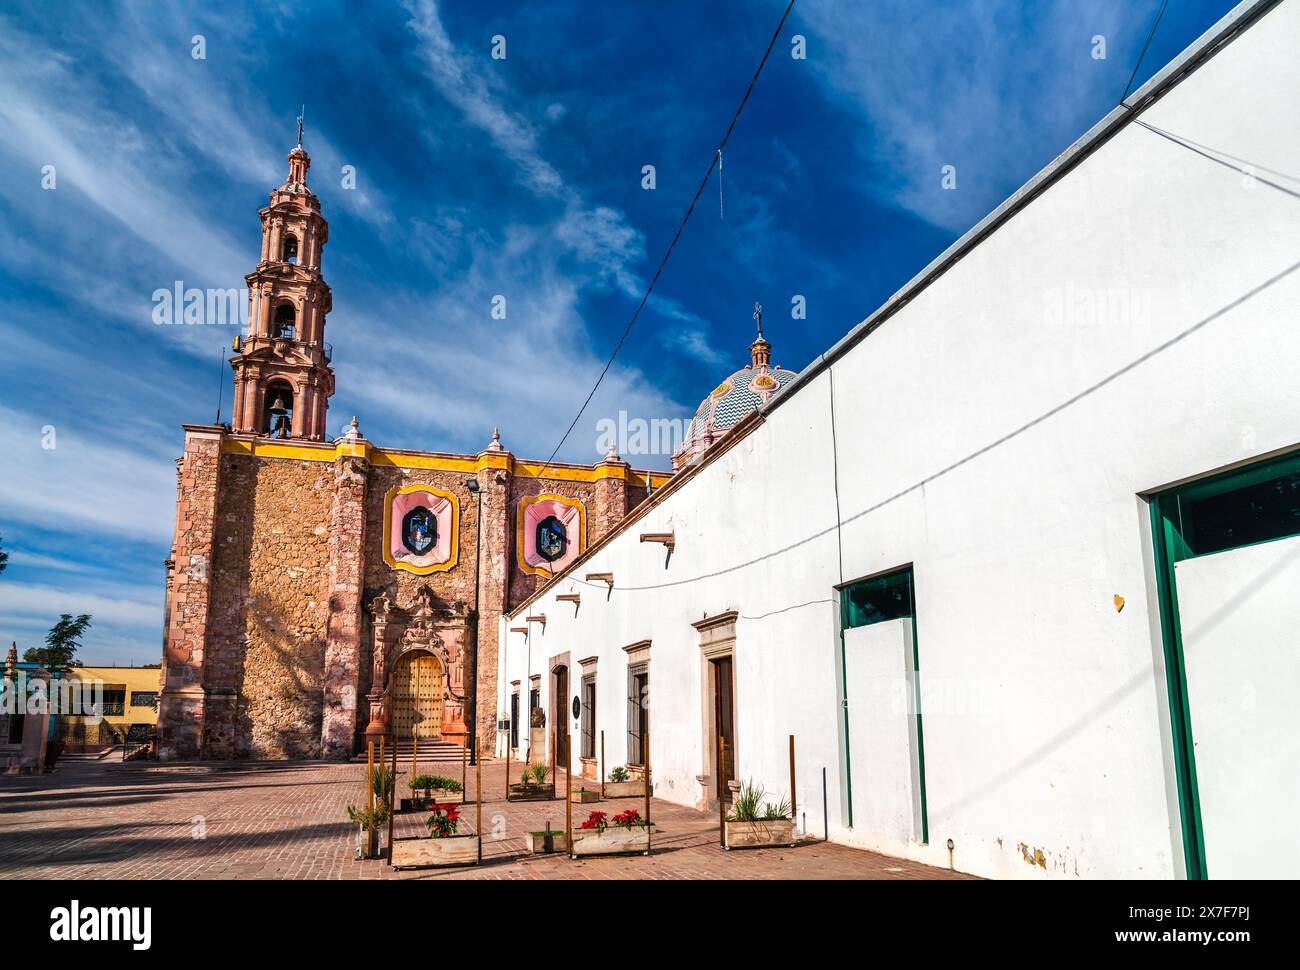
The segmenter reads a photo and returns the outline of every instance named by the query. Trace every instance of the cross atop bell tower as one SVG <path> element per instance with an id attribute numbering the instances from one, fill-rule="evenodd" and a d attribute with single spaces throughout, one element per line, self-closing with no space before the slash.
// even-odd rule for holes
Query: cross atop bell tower
<path id="1" fill-rule="evenodd" d="M 235 380 L 233 432 L 315 440 L 325 439 L 327 401 L 334 391 L 334 377 L 330 362 L 333 348 L 323 340 L 326 317 L 332 308 L 332 294 L 321 274 L 321 252 L 328 239 L 328 224 L 321 214 L 319 201 L 306 184 L 310 158 L 302 145 L 302 113 L 298 116 L 298 143 L 288 154 L 289 171 L 285 183 L 271 193 L 270 204 L 259 212 L 262 231 L 261 257 L 255 270 L 245 277 L 251 295 L 248 334 L 235 342 L 236 355 L 231 359 Z"/>

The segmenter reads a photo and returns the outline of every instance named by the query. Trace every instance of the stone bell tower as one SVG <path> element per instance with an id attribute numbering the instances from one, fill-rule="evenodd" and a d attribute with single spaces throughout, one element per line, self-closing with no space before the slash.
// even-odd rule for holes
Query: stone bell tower
<path id="1" fill-rule="evenodd" d="M 327 401 L 334 391 L 334 375 L 330 365 L 332 349 L 324 340 L 325 318 L 332 308 L 331 290 L 321 276 L 321 254 L 328 237 L 328 224 L 321 214 L 319 201 L 306 185 L 310 159 L 302 144 L 302 118 L 298 119 L 298 145 L 288 154 L 289 170 L 286 182 L 270 194 L 270 204 L 260 211 L 262 234 L 261 257 L 254 272 L 245 277 L 250 293 L 249 332 L 235 343 L 236 356 L 231 359 L 235 377 L 235 397 L 232 430 L 238 433 L 320 441 L 325 439 Z"/>

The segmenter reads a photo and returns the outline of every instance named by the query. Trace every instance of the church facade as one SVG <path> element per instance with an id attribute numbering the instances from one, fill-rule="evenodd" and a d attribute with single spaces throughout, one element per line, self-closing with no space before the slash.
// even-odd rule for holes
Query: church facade
<path id="1" fill-rule="evenodd" d="M 477 455 L 381 448 L 364 437 L 355 418 L 346 434 L 331 442 L 326 435 L 327 401 L 334 391 L 331 347 L 323 337 L 333 295 L 320 270 L 329 227 L 306 180 L 310 160 L 300 141 L 289 156 L 289 176 L 261 212 L 261 258 L 247 279 L 251 304 L 248 332 L 234 344 L 235 407 L 230 425 L 187 425 L 178 470 L 175 533 L 167 570 L 163 667 L 159 704 L 159 751 L 162 758 L 346 758 L 361 749 L 366 733 L 465 743 L 470 736 L 490 748 L 496 737 L 496 629 L 498 619 L 615 525 L 667 476 L 635 471 L 613 452 L 594 465 L 528 462 L 508 451 L 497 432 Z"/>

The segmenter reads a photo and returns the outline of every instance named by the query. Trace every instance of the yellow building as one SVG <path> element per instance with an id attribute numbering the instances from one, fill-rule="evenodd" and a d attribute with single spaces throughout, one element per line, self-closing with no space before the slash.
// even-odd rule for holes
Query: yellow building
<path id="1" fill-rule="evenodd" d="M 157 725 L 160 671 L 158 667 L 85 667 L 72 668 L 67 677 L 82 682 L 85 697 L 103 698 L 99 705 L 103 717 L 69 716 L 60 719 L 64 724 L 62 734 L 68 751 L 95 750 L 123 743 L 131 726 Z M 102 695 L 95 693 L 102 688 Z"/>

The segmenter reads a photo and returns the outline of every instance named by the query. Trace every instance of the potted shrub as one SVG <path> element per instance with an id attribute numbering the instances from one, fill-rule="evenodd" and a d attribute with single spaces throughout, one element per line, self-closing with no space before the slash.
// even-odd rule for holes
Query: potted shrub
<path id="1" fill-rule="evenodd" d="M 371 785 L 375 804 L 373 810 L 365 808 L 358 809 L 350 804 L 347 808 L 348 819 L 358 825 L 357 849 L 356 858 L 360 859 L 375 858 L 379 856 L 378 845 L 380 828 L 388 821 L 388 799 L 393 787 L 393 780 L 391 771 L 383 765 L 376 765 L 372 774 Z"/>
<path id="2" fill-rule="evenodd" d="M 567 851 L 567 841 L 565 832 L 551 829 L 548 821 L 546 831 L 529 832 L 530 841 L 529 846 L 531 854 L 542 854 Z"/>
<path id="3" fill-rule="evenodd" d="M 797 835 L 789 801 L 783 798 L 779 803 L 765 801 L 767 794 L 763 786 L 748 781 L 742 784 L 732 804 L 732 812 L 724 819 L 723 848 L 728 850 L 735 847 L 792 846 L 797 842 Z"/>
<path id="4" fill-rule="evenodd" d="M 479 846 L 477 834 L 462 835 L 457 832 L 462 807 L 457 801 L 431 805 L 432 813 L 426 821 L 430 836 L 394 839 L 391 865 L 395 868 L 423 868 L 477 864 L 479 860 Z"/>
<path id="5" fill-rule="evenodd" d="M 609 798 L 642 797 L 646 794 L 644 777 L 638 778 L 633 777 L 628 767 L 619 766 L 612 769 L 604 786 L 604 797 Z"/>
<path id="6" fill-rule="evenodd" d="M 570 849 L 572 858 L 591 855 L 638 853 L 649 855 L 652 826 L 642 818 L 637 810 L 631 809 L 609 818 L 605 812 L 592 811 L 589 816 L 573 834 L 573 843 Z"/>
<path id="7" fill-rule="evenodd" d="M 408 784 L 413 793 L 420 793 L 419 797 L 401 798 L 400 812 L 405 812 L 430 810 L 434 804 L 453 802 L 459 803 L 462 799 L 462 786 L 459 781 L 444 776 L 420 774 L 412 777 Z"/>
<path id="8" fill-rule="evenodd" d="M 550 800 L 556 798 L 554 782 L 548 782 L 549 768 L 544 764 L 534 764 L 524 768 L 521 774 L 519 784 L 510 784 L 508 791 L 508 799 L 514 801 Z"/>

